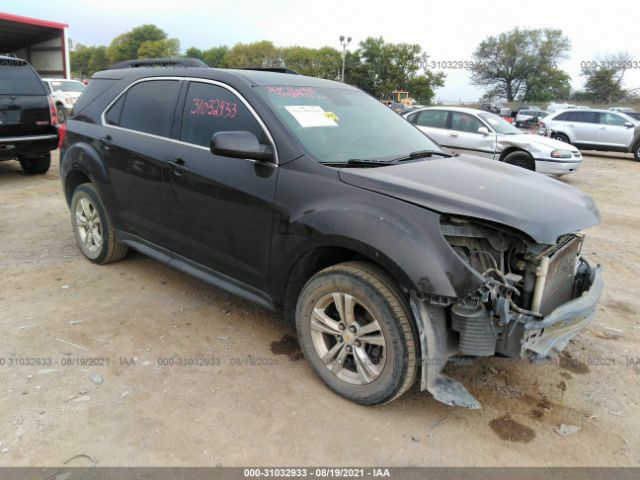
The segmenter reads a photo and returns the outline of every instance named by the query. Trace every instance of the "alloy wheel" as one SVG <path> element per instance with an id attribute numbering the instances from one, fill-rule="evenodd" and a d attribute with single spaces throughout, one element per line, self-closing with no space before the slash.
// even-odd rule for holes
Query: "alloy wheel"
<path id="1" fill-rule="evenodd" d="M 353 385 L 366 385 L 376 380 L 381 374 L 384 368 L 386 352 L 386 341 L 381 326 L 360 300 L 353 296 L 342 292 L 335 292 L 324 296 L 317 301 L 313 309 L 310 321 L 311 335 L 314 348 L 327 369 L 340 379 Z"/>
<path id="2" fill-rule="evenodd" d="M 82 195 L 76 205 L 75 214 L 78 237 L 81 248 L 86 252 L 93 255 L 100 251 L 103 243 L 103 233 L 100 218 L 94 204 L 86 195 Z"/>

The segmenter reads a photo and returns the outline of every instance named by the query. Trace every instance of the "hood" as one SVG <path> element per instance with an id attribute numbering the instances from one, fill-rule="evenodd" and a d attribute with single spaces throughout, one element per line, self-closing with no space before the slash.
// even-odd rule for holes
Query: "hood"
<path id="1" fill-rule="evenodd" d="M 577 231 L 599 223 L 599 213 L 592 199 L 580 191 L 561 182 L 521 168 L 478 157 L 463 155 L 452 158 L 440 158 L 375 168 L 342 168 L 339 173 L 341 180 L 350 185 L 376 192 L 412 203 L 438 212 L 482 219 L 511 227 L 525 233 L 538 243 L 555 244 L 560 235 Z"/>
<path id="2" fill-rule="evenodd" d="M 497 140 L 503 147 L 516 146 L 525 149 L 529 146 L 537 147 L 542 150 L 553 150 L 557 149 L 568 150 L 577 150 L 576 148 L 569 144 L 547 137 L 535 134 L 514 134 L 512 135 L 498 135 Z"/>

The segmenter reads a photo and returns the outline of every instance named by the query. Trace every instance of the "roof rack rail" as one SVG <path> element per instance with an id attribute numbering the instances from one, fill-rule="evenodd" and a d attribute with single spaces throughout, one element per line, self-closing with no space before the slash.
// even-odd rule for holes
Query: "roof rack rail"
<path id="1" fill-rule="evenodd" d="M 150 58 L 127 60 L 113 64 L 109 69 L 143 68 L 179 68 L 192 67 L 209 68 L 207 64 L 200 60 L 195 58 L 166 57 L 168 58 Z"/>
<path id="2" fill-rule="evenodd" d="M 271 72 L 291 74 L 298 75 L 300 74 L 298 72 L 288 68 L 284 67 L 245 67 L 240 69 L 245 70 L 266 71 Z"/>

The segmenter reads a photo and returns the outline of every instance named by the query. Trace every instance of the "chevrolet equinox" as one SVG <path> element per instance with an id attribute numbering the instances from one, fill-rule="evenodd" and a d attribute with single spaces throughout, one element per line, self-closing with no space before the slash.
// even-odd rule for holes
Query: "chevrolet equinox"
<path id="1" fill-rule="evenodd" d="M 371 405 L 392 401 L 417 381 L 443 403 L 476 408 L 480 405 L 463 386 L 441 372 L 451 356 L 545 357 L 562 348 L 592 321 L 603 286 L 601 270 L 581 257 L 584 229 L 600 221 L 593 200 L 570 186 L 524 169 L 465 154 L 451 157 L 414 126 L 366 93 L 341 83 L 298 75 L 263 71 L 180 67 L 115 69 L 97 73 L 69 116 L 61 148 L 61 175 L 75 238 L 84 256 L 99 265 L 122 259 L 130 248 L 269 309 L 282 311 L 295 325 L 301 347 L 313 370 L 332 390 L 356 403 Z"/>

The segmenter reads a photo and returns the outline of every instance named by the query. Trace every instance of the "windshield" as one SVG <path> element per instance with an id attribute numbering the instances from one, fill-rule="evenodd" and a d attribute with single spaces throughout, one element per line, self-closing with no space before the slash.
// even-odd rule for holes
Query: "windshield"
<path id="1" fill-rule="evenodd" d="M 49 81 L 53 91 L 72 92 L 82 92 L 86 89 L 83 83 L 78 81 L 63 81 L 54 80 Z"/>
<path id="2" fill-rule="evenodd" d="M 386 106 L 361 91 L 348 89 L 277 86 L 259 87 L 260 93 L 268 102 L 278 116 L 307 152 L 321 163 L 346 164 L 350 159 L 385 160 L 407 155 L 412 152 L 428 150 L 441 152 L 440 148 L 420 131 Z"/>
<path id="3" fill-rule="evenodd" d="M 509 135 L 514 134 L 518 134 L 522 133 L 521 131 L 508 122 L 502 118 L 494 114 L 486 112 L 481 112 L 477 114 L 490 125 L 497 133 L 502 134 Z"/>

